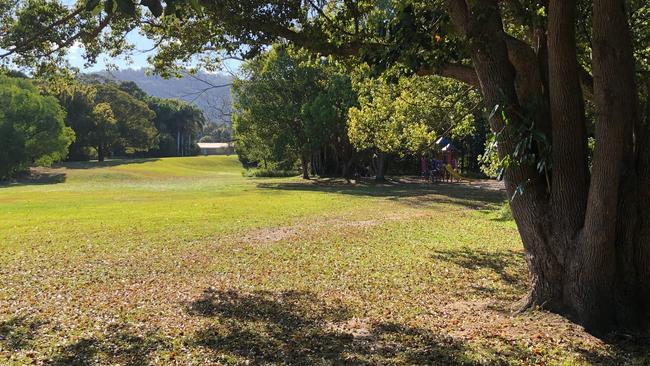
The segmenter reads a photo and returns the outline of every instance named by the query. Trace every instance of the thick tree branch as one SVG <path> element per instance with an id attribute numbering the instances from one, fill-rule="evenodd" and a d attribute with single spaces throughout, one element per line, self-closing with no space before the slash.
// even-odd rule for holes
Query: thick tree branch
<path id="1" fill-rule="evenodd" d="M 576 257 L 585 259 L 576 273 L 576 288 L 571 293 L 577 317 L 587 330 L 609 330 L 616 323 L 614 295 L 611 290 L 616 288 L 616 231 L 619 206 L 619 191 L 626 160 L 627 141 L 631 141 L 634 125 L 638 118 L 638 97 L 634 71 L 635 63 L 630 29 L 624 0 L 594 0 L 592 25 L 594 92 L 594 103 L 596 107 L 596 123 L 595 138 L 597 142 L 594 150 L 587 206 L 583 229 L 580 235 L 581 243 L 577 248 Z"/>
<path id="2" fill-rule="evenodd" d="M 84 9 L 84 7 L 79 7 L 64 17 L 50 24 L 40 31 L 23 41 L 16 45 L 5 53 L 0 54 L 0 58 L 4 58 L 27 48 L 31 46 L 34 42 L 38 41 L 40 37 L 60 26 L 65 24 L 74 18 L 81 13 Z"/>
<path id="3" fill-rule="evenodd" d="M 549 101 L 551 116 L 553 122 L 552 137 L 552 153 L 553 165 L 552 174 L 551 205 L 554 235 L 552 242 L 561 251 L 568 251 L 574 238 L 582 226 L 584 218 L 587 197 L 588 177 L 585 114 L 578 73 L 579 67 L 576 50 L 575 24 L 577 15 L 577 0 L 551 0 L 549 10 L 548 35 Z"/>
<path id="4" fill-rule="evenodd" d="M 471 33 L 470 24 L 470 17 L 468 8 L 465 0 L 447 0 L 446 2 L 449 13 L 455 26 L 457 31 L 462 35 L 466 36 Z"/>
<path id="5" fill-rule="evenodd" d="M 64 41 L 57 44 L 59 47 L 45 54 L 46 56 L 50 56 L 54 53 L 70 46 L 77 40 L 81 38 L 87 38 L 85 37 L 93 38 L 97 37 L 110 23 L 113 17 L 113 14 L 108 14 L 105 18 L 101 20 L 97 27 L 91 31 L 87 31 L 83 30 L 70 37 Z"/>
<path id="6" fill-rule="evenodd" d="M 432 75 L 437 75 L 454 79 L 465 83 L 473 87 L 480 88 L 480 84 L 474 68 L 470 66 L 460 64 L 450 63 L 436 69 L 428 68 L 422 68 L 416 73 L 421 76 Z"/>
<path id="7" fill-rule="evenodd" d="M 519 101 L 524 105 L 533 102 L 539 102 L 543 94 L 543 87 L 540 69 L 536 54 L 531 46 L 527 43 L 512 36 L 506 35 L 506 43 L 508 54 L 508 58 L 515 69 L 516 73 L 516 81 L 517 93 L 519 97 Z M 532 100 L 535 98 L 540 99 L 536 101 Z"/>

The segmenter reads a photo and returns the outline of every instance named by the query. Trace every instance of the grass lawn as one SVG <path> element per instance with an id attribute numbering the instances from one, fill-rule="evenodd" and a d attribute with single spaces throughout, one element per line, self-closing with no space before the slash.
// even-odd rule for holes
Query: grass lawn
<path id="1" fill-rule="evenodd" d="M 92 364 L 149 365 L 259 365 L 264 364 L 321 365 L 580 365 L 584 364 L 649 365 L 648 351 L 619 339 L 604 343 L 561 318 L 541 311 L 513 312 L 527 289 L 526 268 L 514 222 L 500 219 L 498 212 L 503 193 L 459 184 L 431 185 L 405 182 L 382 185 L 326 180 L 304 182 L 297 178 L 245 178 L 236 157 L 196 157 L 65 164 L 62 168 L 38 170 L 36 179 L 0 186 L 0 364 L 88 365 Z"/>

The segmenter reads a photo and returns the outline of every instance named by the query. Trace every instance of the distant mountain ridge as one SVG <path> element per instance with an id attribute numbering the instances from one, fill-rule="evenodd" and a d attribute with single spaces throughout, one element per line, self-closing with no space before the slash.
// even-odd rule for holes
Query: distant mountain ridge
<path id="1" fill-rule="evenodd" d="M 175 78 L 165 79 L 157 75 L 146 75 L 146 69 L 124 69 L 125 70 L 95 72 L 95 75 L 118 81 L 131 81 L 136 83 L 139 87 L 152 96 L 163 98 L 180 99 L 195 104 L 202 109 L 207 119 L 212 122 L 220 124 L 225 123 L 230 124 L 231 99 L 230 94 L 230 86 L 233 77 L 225 74 L 216 74 L 200 72 L 195 75 L 187 75 L 181 78 Z"/>

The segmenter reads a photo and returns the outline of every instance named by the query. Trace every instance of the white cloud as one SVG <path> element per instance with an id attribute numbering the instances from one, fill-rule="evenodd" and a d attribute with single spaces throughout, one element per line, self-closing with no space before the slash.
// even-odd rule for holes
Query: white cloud
<path id="1" fill-rule="evenodd" d="M 74 42 L 73 45 L 68 48 L 68 57 L 70 61 L 81 61 L 82 59 L 83 45 L 79 42 Z"/>

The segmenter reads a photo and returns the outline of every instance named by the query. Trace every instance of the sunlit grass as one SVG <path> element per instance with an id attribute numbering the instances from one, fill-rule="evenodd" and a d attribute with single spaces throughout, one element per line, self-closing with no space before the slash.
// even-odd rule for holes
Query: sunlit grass
<path id="1" fill-rule="evenodd" d="M 40 171 L 39 181 L 0 185 L 0 364 L 132 364 L 359 364 L 518 365 L 584 363 L 592 359 L 617 364 L 641 355 L 609 348 L 559 317 L 535 311 L 514 317 L 515 303 L 525 295 L 527 284 L 525 265 L 515 224 L 498 214 L 504 198 L 500 193 L 462 185 L 411 183 L 349 185 L 341 180 L 305 182 L 298 178 L 246 178 L 236 157 L 223 156 L 66 164 L 59 168 Z"/>

